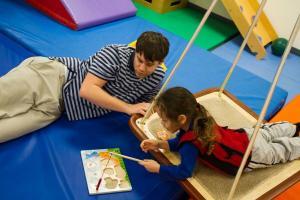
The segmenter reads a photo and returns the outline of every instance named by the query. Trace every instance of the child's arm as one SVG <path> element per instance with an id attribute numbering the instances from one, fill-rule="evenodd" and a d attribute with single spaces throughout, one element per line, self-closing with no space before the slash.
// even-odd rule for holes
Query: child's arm
<path id="1" fill-rule="evenodd" d="M 162 149 L 169 150 L 169 145 L 167 141 L 156 140 L 150 139 L 146 139 L 145 141 L 144 139 L 140 145 L 141 149 L 145 152 L 149 152 L 147 151 L 152 150 L 157 151 L 158 149 Z"/>
<path id="2" fill-rule="evenodd" d="M 159 149 L 163 149 L 168 150 L 175 151 L 177 150 L 177 146 L 179 141 L 179 139 L 177 136 L 176 138 L 168 140 L 169 141 L 159 140 L 147 139 L 142 141 L 142 143 L 140 145 L 141 149 L 145 152 L 148 152 L 148 150 L 152 150 L 157 151 Z"/>
<path id="3" fill-rule="evenodd" d="M 147 171 L 154 173 L 159 173 L 159 174 L 171 179 L 176 180 L 182 180 L 192 176 L 193 171 L 196 165 L 197 160 L 199 151 L 196 147 L 191 144 L 185 144 L 179 149 L 179 153 L 181 156 L 181 163 L 178 165 L 161 165 L 157 162 L 154 160 L 145 160 L 138 163 L 142 165 L 146 168 Z"/>
<path id="4" fill-rule="evenodd" d="M 160 165 L 159 172 L 159 174 L 170 179 L 177 180 L 183 180 L 192 176 L 195 167 L 198 159 L 199 151 L 194 145 L 190 143 L 187 143 L 182 145 L 182 147 L 177 151 L 180 155 L 181 159 L 181 163 L 178 165 Z"/>
<path id="5" fill-rule="evenodd" d="M 154 160 L 146 159 L 144 160 L 139 162 L 139 164 L 145 167 L 147 171 L 154 173 L 159 173 L 160 168 L 160 164 L 156 161 Z"/>

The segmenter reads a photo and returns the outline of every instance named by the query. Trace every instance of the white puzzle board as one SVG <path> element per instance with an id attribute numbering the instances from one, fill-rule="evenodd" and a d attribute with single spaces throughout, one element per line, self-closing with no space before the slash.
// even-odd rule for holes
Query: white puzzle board
<path id="1" fill-rule="evenodd" d="M 122 158 L 118 156 L 109 154 L 108 152 L 112 152 L 121 153 L 119 148 L 112 148 L 110 149 L 83 150 L 81 152 L 81 156 L 83 164 L 86 179 L 89 193 L 91 195 L 109 193 L 128 191 L 132 190 L 131 184 L 126 170 L 124 162 Z M 102 175 L 102 179 L 100 184 L 98 190 L 96 190 L 97 185 Z M 112 157 L 109 159 L 110 155 Z"/>

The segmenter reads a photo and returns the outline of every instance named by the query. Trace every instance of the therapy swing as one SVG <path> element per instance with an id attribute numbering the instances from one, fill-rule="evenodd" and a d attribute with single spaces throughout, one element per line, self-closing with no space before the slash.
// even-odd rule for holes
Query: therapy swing
<path id="1" fill-rule="evenodd" d="M 249 173 L 245 173 L 241 176 L 244 167 L 251 150 L 259 128 L 262 122 L 284 64 L 300 26 L 300 15 L 299 15 L 289 40 L 288 45 L 283 55 L 267 97 L 261 112 L 259 116 L 235 97 L 224 89 L 235 67 L 251 33 L 267 0 L 263 0 L 235 59 L 221 87 L 208 89 L 195 94 L 197 101 L 202 104 L 215 119 L 218 124 L 222 126 L 228 126 L 229 128 L 256 127 L 246 152 L 244 156 L 243 161 L 234 181 L 232 177 L 223 175 L 199 163 L 192 177 L 179 182 L 192 199 L 269 199 L 275 196 L 296 182 L 300 180 L 300 160 L 296 160 L 290 163 L 280 164 L 267 169 L 255 170 Z M 130 127 L 138 139 L 143 140 L 148 138 L 153 139 L 166 139 L 161 136 L 156 134 L 164 130 L 157 113 L 152 113 L 153 103 L 152 103 L 145 116 L 137 115 L 133 115 L 129 122 Z M 214 0 L 205 14 L 195 32 L 166 81 L 157 95 L 158 97 L 164 89 L 198 34 L 211 12 L 217 1 L 218 0 Z M 162 164 L 178 164 L 180 160 L 177 153 L 162 151 L 150 153 Z M 239 186 L 236 192 L 236 187 L 239 180 Z"/>

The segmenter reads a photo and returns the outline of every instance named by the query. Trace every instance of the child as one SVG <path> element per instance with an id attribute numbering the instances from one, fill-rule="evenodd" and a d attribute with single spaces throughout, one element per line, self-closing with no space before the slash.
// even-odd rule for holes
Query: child
<path id="1" fill-rule="evenodd" d="M 246 128 L 237 130 L 233 130 L 218 126 L 215 121 L 205 108 L 197 102 L 192 93 L 185 89 L 180 87 L 175 87 L 166 91 L 159 96 L 156 103 L 157 112 L 161 119 L 162 125 L 169 131 L 173 133 L 178 130 L 180 130 L 176 138 L 165 141 L 148 139 L 143 141 L 140 146 L 143 151 L 163 149 L 180 152 L 181 162 L 178 166 L 172 165 L 165 166 L 160 164 L 153 160 L 145 160 L 139 163 L 149 171 L 160 174 L 176 180 L 182 180 L 191 177 L 198 158 L 209 166 L 219 171 L 232 175 L 236 174 L 241 163 L 244 154 L 249 143 L 249 139 L 253 132 L 253 128 Z M 260 129 L 254 144 L 251 155 L 249 157 L 245 170 L 250 171 L 255 168 L 260 168 L 269 167 L 278 163 L 284 163 L 296 159 L 300 157 L 300 139 L 299 135 L 300 129 L 300 122 L 295 125 L 287 122 L 272 123 L 264 124 Z"/>
<path id="2" fill-rule="evenodd" d="M 77 58 L 65 57 L 48 58 L 46 57 L 32 57 L 25 60 L 18 66 L 0 78 L 0 143 L 19 137 L 25 134 L 41 128 L 58 119 L 62 112 L 65 110 L 69 120 L 82 120 L 101 116 L 111 111 L 116 111 L 128 114 L 138 113 L 143 114 L 148 107 L 148 101 L 156 94 L 160 87 L 165 73 L 161 65 L 168 53 L 169 47 L 169 41 L 160 33 L 148 31 L 141 34 L 137 41 L 135 49 L 126 45 L 107 45 L 92 56 L 85 60 L 81 60 Z"/>

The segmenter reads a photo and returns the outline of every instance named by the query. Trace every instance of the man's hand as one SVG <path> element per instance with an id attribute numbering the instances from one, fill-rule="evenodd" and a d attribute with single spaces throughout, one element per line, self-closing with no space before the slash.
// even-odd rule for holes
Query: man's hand
<path id="1" fill-rule="evenodd" d="M 159 147 L 159 141 L 151 139 L 146 139 L 145 141 L 144 139 L 140 145 L 141 149 L 145 152 L 149 152 L 147 151 L 152 150 L 157 151 Z"/>
<path id="2" fill-rule="evenodd" d="M 147 103 L 143 102 L 143 103 L 132 104 L 128 104 L 128 107 L 126 113 L 129 115 L 136 114 L 140 114 L 145 115 L 146 112 L 150 105 L 151 104 Z"/>
<path id="3" fill-rule="evenodd" d="M 160 164 L 154 160 L 145 159 L 145 160 L 139 162 L 139 164 L 145 167 L 147 171 L 154 173 L 159 173 L 160 168 Z"/>
<path id="4" fill-rule="evenodd" d="M 121 112 L 123 112 L 129 115 L 135 114 L 135 113 L 144 115 L 146 111 L 150 105 L 149 103 L 145 103 L 129 104 L 111 95 L 104 90 L 103 87 L 107 82 L 107 81 L 96 76 L 88 72 L 82 84 L 79 92 L 80 96 L 81 97 L 98 106 L 111 110 Z"/>

